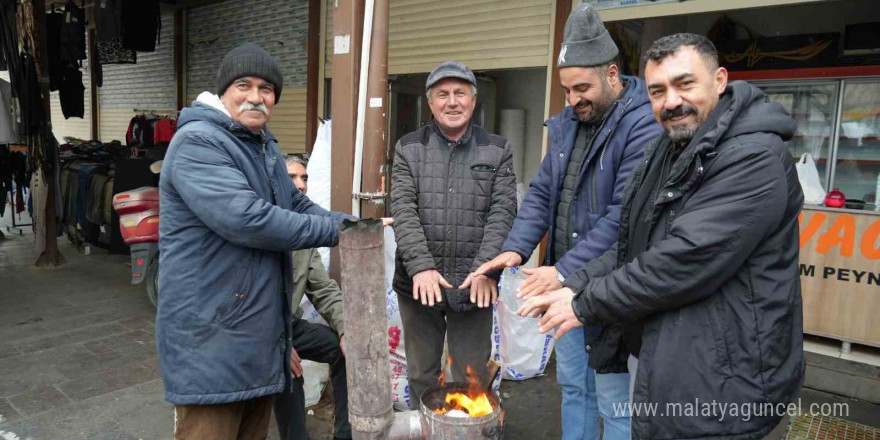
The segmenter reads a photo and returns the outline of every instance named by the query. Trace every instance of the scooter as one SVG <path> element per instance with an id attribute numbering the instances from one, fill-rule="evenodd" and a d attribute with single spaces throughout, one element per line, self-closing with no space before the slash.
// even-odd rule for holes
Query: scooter
<path id="1" fill-rule="evenodd" d="M 155 308 L 157 303 L 159 282 L 159 190 L 155 187 L 142 187 L 133 190 L 116 194 L 113 198 L 113 207 L 119 215 L 120 228 L 124 242 L 131 247 L 131 284 L 140 284 L 146 280 L 147 295 Z"/>

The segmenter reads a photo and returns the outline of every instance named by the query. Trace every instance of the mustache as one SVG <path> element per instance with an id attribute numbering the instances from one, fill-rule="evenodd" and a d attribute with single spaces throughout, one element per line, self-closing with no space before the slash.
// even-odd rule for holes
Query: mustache
<path id="1" fill-rule="evenodd" d="M 584 99 L 582 99 L 574 106 L 577 108 L 583 108 L 589 105 L 592 105 L 592 102 L 588 100 Z"/>
<path id="2" fill-rule="evenodd" d="M 697 111 L 696 107 L 688 105 L 682 105 L 672 110 L 665 110 L 661 113 L 660 117 L 661 121 L 666 121 L 672 118 L 682 117 L 688 115 L 697 115 Z"/>
<path id="3" fill-rule="evenodd" d="M 253 110 L 260 111 L 268 116 L 268 110 L 265 104 L 261 103 L 256 105 L 246 101 L 239 106 L 239 112 L 245 112 L 243 111 Z"/>

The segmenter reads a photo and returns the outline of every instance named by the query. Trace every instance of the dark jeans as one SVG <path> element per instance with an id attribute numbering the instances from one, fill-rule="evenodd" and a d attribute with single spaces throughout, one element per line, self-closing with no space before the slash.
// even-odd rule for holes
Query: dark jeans
<path id="1" fill-rule="evenodd" d="M 398 295 L 401 319 L 404 329 L 405 349 L 410 395 L 410 409 L 418 409 L 421 395 L 426 389 L 437 384 L 441 371 L 444 339 L 448 337 L 448 347 L 449 355 L 452 359 L 452 381 L 447 378 L 447 382 L 466 382 L 466 369 L 469 365 L 481 378 L 485 371 L 486 364 L 491 356 L 491 338 L 493 315 L 493 308 L 477 309 L 465 312 L 456 312 L 447 308 L 445 302 L 431 307 L 423 305 L 407 295 Z"/>
<path id="2" fill-rule="evenodd" d="M 309 360 L 330 365 L 330 378 L 334 395 L 335 413 L 334 436 L 340 438 L 352 438 L 351 428 L 348 418 L 348 400 L 345 359 L 342 353 L 337 334 L 331 329 L 323 325 L 313 324 L 303 319 L 293 323 L 291 336 L 293 346 L 302 360 Z M 273 406 L 281 440 L 309 440 L 305 422 L 305 401 L 302 377 L 293 381 L 292 393 L 288 394 L 276 394 Z"/>

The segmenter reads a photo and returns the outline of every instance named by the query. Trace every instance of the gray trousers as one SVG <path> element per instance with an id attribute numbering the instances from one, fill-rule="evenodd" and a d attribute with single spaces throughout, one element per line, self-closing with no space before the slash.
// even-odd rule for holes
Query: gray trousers
<path id="1" fill-rule="evenodd" d="M 421 395 L 426 389 L 437 384 L 441 371 L 444 339 L 448 338 L 449 355 L 452 359 L 452 381 L 447 378 L 447 382 L 465 382 L 466 369 L 469 365 L 482 377 L 491 354 L 491 338 L 493 314 L 492 308 L 477 309 L 465 312 L 456 312 L 446 308 L 446 302 L 430 307 L 413 300 L 412 296 L 399 294 L 398 299 L 405 340 L 404 344 L 410 395 L 410 409 L 418 409 Z"/>

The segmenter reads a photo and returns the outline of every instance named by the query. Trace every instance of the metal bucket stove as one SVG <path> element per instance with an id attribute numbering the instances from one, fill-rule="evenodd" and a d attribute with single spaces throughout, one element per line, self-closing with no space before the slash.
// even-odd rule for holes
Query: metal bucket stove
<path id="1" fill-rule="evenodd" d="M 489 414 L 475 417 L 465 416 L 452 416 L 452 411 L 448 411 L 447 397 L 448 393 L 457 393 L 468 394 L 469 385 L 462 383 L 450 383 L 445 385 L 439 385 L 428 389 L 423 393 L 420 403 L 420 417 L 422 428 L 422 438 L 429 440 L 482 440 L 487 439 L 498 440 L 502 439 L 503 425 L 503 408 L 497 395 L 493 391 L 485 392 L 493 409 Z M 436 411 L 446 411 L 442 415 Z"/>

